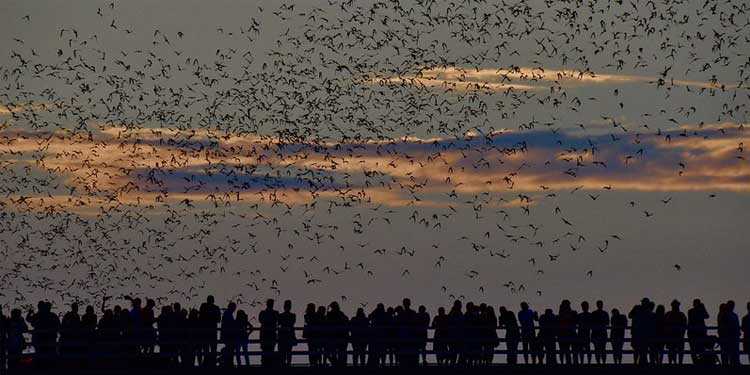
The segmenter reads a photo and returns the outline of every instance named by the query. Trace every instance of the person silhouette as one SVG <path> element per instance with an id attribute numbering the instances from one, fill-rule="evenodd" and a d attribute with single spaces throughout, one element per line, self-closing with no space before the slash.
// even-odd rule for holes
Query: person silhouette
<path id="1" fill-rule="evenodd" d="M 428 365 L 427 356 L 427 352 L 428 332 L 430 325 L 431 318 L 424 305 L 420 305 L 416 316 L 418 329 L 418 351 L 421 356 L 423 365 L 426 366 Z"/>
<path id="2" fill-rule="evenodd" d="M 706 348 L 707 330 L 705 320 L 709 318 L 709 315 L 704 305 L 699 298 L 693 301 L 693 307 L 688 310 L 688 340 L 691 352 L 690 353 L 692 363 L 696 364 L 701 362 L 702 356 Z"/>
<path id="3" fill-rule="evenodd" d="M 82 349 L 85 354 L 86 359 L 89 363 L 92 362 L 96 340 L 97 318 L 94 307 L 89 304 L 86 308 L 84 313 L 81 317 L 81 329 L 82 335 L 81 339 L 83 344 Z"/>
<path id="4" fill-rule="evenodd" d="M 455 300 L 451 309 L 448 314 L 449 337 L 448 340 L 448 364 L 453 365 L 462 364 L 466 362 L 463 342 L 464 326 L 465 326 L 464 315 L 462 311 L 462 304 L 460 300 Z"/>
<path id="5" fill-rule="evenodd" d="M 274 351 L 277 340 L 277 330 L 279 314 L 274 308 L 274 300 L 269 298 L 266 302 L 266 309 L 260 312 L 259 315 L 258 320 L 260 324 L 260 344 L 262 353 L 261 358 L 261 365 L 264 367 L 269 367 L 274 365 L 275 361 Z"/>
<path id="6" fill-rule="evenodd" d="M 573 364 L 573 360 L 571 350 L 571 346 L 575 343 L 577 331 L 576 328 L 578 319 L 577 317 L 577 313 L 572 309 L 570 301 L 566 299 L 560 305 L 557 318 L 558 326 L 558 338 L 560 354 L 560 362 L 563 364 Z"/>
<path id="7" fill-rule="evenodd" d="M 12 373 L 18 368 L 22 353 L 27 346 L 24 334 L 28 332 L 28 326 L 22 316 L 22 311 L 19 309 L 12 309 L 10 317 L 5 321 L 3 323 L 2 331 L 6 336 L 5 348 L 1 348 L 7 351 L 7 356 L 8 370 Z"/>
<path id="8" fill-rule="evenodd" d="M 545 309 L 545 312 L 539 318 L 539 339 L 544 348 L 544 355 L 546 360 L 546 364 L 553 365 L 557 363 L 556 356 L 556 339 L 558 335 L 560 324 L 557 316 L 555 316 L 552 309 Z"/>
<path id="9" fill-rule="evenodd" d="M 217 363 L 217 350 L 218 342 L 217 340 L 218 326 L 221 320 L 221 309 L 215 303 L 214 296 L 209 295 L 204 303 L 200 305 L 199 315 L 203 332 L 201 345 L 202 358 L 199 358 L 199 362 L 205 366 L 214 367 Z"/>
<path id="10" fill-rule="evenodd" d="M 397 364 L 397 359 L 396 355 L 398 350 L 399 329 L 398 325 L 396 308 L 391 307 L 386 308 L 386 322 L 384 332 L 386 337 L 385 337 L 384 341 L 386 348 L 386 357 L 389 365 L 393 365 Z M 398 307 L 399 311 L 400 307 Z"/>
<path id="11" fill-rule="evenodd" d="M 283 366 L 289 366 L 292 362 L 292 349 L 297 343 L 294 327 L 296 323 L 296 314 L 291 312 L 292 306 L 292 302 L 289 300 L 285 300 L 283 307 L 283 312 L 279 314 L 278 325 L 278 347 L 280 359 L 280 364 Z"/>
<path id="12" fill-rule="evenodd" d="M 498 326 L 504 329 L 505 333 L 505 343 L 507 352 L 506 355 L 506 363 L 512 365 L 517 364 L 517 354 L 519 342 L 522 336 L 515 314 L 504 307 L 506 306 L 500 306 L 499 311 Z"/>
<path id="13" fill-rule="evenodd" d="M 369 337 L 368 350 L 369 348 L 368 359 L 368 365 L 371 367 L 377 367 L 384 366 L 386 361 L 386 355 L 387 345 L 385 341 L 388 337 L 386 328 L 389 322 L 384 304 L 379 302 L 368 317 L 372 329 Z"/>
<path id="14" fill-rule="evenodd" d="M 174 313 L 171 305 L 166 305 L 161 308 L 160 315 L 156 318 L 156 324 L 158 331 L 158 337 L 157 341 L 159 346 L 159 353 L 164 363 L 170 366 L 176 363 L 176 351 L 175 329 L 172 325 L 174 321 Z"/>
<path id="15" fill-rule="evenodd" d="M 668 333 L 667 330 L 665 316 L 666 316 L 665 307 L 661 304 L 656 307 L 654 315 L 654 326 L 651 344 L 651 353 L 652 363 L 659 364 L 663 364 L 663 354 L 666 343 L 665 339 Z"/>
<path id="16" fill-rule="evenodd" d="M 183 326 L 187 327 L 187 334 L 185 338 L 185 345 L 182 347 L 180 357 L 181 364 L 185 367 L 191 368 L 196 365 L 196 361 L 202 365 L 201 354 L 205 339 L 205 324 L 200 317 L 200 311 L 192 307 L 185 318 L 185 309 L 181 309 L 181 313 L 177 316 L 182 323 L 176 322 L 175 324 L 179 327 Z M 179 310 L 176 306 L 174 309 Z"/>
<path id="17" fill-rule="evenodd" d="M 619 310 L 615 308 L 612 310 L 610 339 L 611 341 L 613 356 L 613 362 L 616 364 L 622 364 L 623 354 L 623 349 L 625 338 L 625 332 L 628 322 L 626 315 L 621 314 Z"/>
<path id="18" fill-rule="evenodd" d="M 734 311 L 735 305 L 734 301 L 731 300 L 723 304 L 717 319 L 718 323 L 718 331 L 721 350 L 722 364 L 731 366 L 735 365 L 739 365 L 739 350 L 740 328 L 739 318 Z"/>
<path id="19" fill-rule="evenodd" d="M 607 360 L 606 348 L 607 340 L 607 328 L 610 324 L 610 320 L 609 315 L 605 309 L 604 311 L 604 305 L 603 301 L 599 300 L 596 303 L 596 310 L 591 313 L 591 337 L 594 347 L 595 360 L 597 364 L 606 364 Z"/>
<path id="20" fill-rule="evenodd" d="M 683 364 L 684 350 L 684 338 L 688 323 L 686 315 L 680 311 L 680 302 L 674 299 L 671 303 L 671 310 L 665 314 L 666 334 L 667 342 L 668 360 L 669 364 Z"/>
<path id="21" fill-rule="evenodd" d="M 368 317 L 365 315 L 364 308 L 358 308 L 354 317 L 350 321 L 350 328 L 352 348 L 353 352 L 352 363 L 354 367 L 362 366 L 366 366 L 366 356 L 370 330 L 370 323 Z"/>
<path id="22" fill-rule="evenodd" d="M 342 367 L 347 365 L 347 351 L 349 336 L 348 328 L 349 324 L 349 319 L 341 310 L 338 302 L 334 301 L 329 304 L 329 310 L 326 316 L 326 326 L 329 328 L 330 340 L 327 345 L 330 345 L 329 359 L 333 367 Z"/>
<path id="23" fill-rule="evenodd" d="M 521 327 L 521 336 L 523 353 L 524 363 L 529 363 L 528 357 L 531 351 L 536 336 L 535 321 L 538 321 L 539 317 L 536 311 L 530 309 L 527 302 L 520 303 L 521 309 L 518 313 L 518 321 Z M 536 363 L 536 362 L 532 355 L 532 362 Z"/>
<path id="24" fill-rule="evenodd" d="M 651 303 L 648 298 L 643 298 L 640 304 L 634 306 L 628 314 L 628 317 L 631 321 L 631 346 L 633 350 L 634 364 L 644 364 L 648 363 L 648 359 L 649 341 L 647 337 L 649 332 L 648 323 L 649 307 Z"/>
<path id="25" fill-rule="evenodd" d="M 220 341 L 224 346 L 221 352 L 221 365 L 225 367 L 233 367 L 234 354 L 236 353 L 236 346 L 238 338 L 237 325 L 234 316 L 237 307 L 234 302 L 230 301 L 221 318 Z"/>
<path id="26" fill-rule="evenodd" d="M 748 362 L 750 363 L 750 302 L 747 302 L 746 308 L 748 313 L 742 318 L 741 328 L 743 340 L 743 349 L 748 358 Z"/>
<path id="27" fill-rule="evenodd" d="M 402 301 L 402 309 L 399 315 L 399 321 L 400 331 L 399 338 L 401 343 L 400 347 L 402 356 L 401 365 L 412 367 L 417 366 L 419 358 L 418 343 L 419 322 L 417 318 L 417 312 L 411 308 L 411 300 L 405 297 Z"/>
<path id="28" fill-rule="evenodd" d="M 237 366 L 242 366 L 242 360 L 244 357 L 244 365 L 249 367 L 250 363 L 249 348 L 248 349 L 249 341 L 249 336 L 255 328 L 250 324 L 249 317 L 245 311 L 241 309 L 237 311 L 235 322 L 235 343 L 236 347 L 235 351 Z"/>
<path id="29" fill-rule="evenodd" d="M 68 312 L 64 314 L 60 327 L 59 350 L 62 358 L 66 363 L 72 364 L 75 360 L 80 352 L 81 340 L 81 319 L 78 310 L 78 303 L 72 303 Z"/>
<path id="30" fill-rule="evenodd" d="M 318 326 L 316 307 L 314 303 L 308 303 L 303 318 L 304 324 L 302 336 L 306 341 L 308 356 L 308 361 L 311 367 L 318 367 L 319 363 L 319 346 L 316 333 L 317 324 Z"/>
<path id="31" fill-rule="evenodd" d="M 448 354 L 448 349 L 449 327 L 448 316 L 446 315 L 444 307 L 439 307 L 437 315 L 433 319 L 432 323 L 433 333 L 433 340 L 432 349 L 435 355 L 438 365 L 443 366 L 447 364 Z"/>
<path id="32" fill-rule="evenodd" d="M 480 310 L 482 323 L 483 341 L 481 364 L 486 365 L 491 365 L 494 359 L 495 348 L 499 345 L 500 341 L 497 331 L 499 324 L 499 320 L 492 306 L 487 305 L 483 303 L 480 306 Z"/>
<path id="33" fill-rule="evenodd" d="M 152 299 L 146 299 L 146 304 L 141 311 L 142 331 L 142 350 L 144 354 L 150 355 L 154 353 L 154 348 L 156 343 L 157 333 L 154 326 L 156 321 L 155 316 L 155 312 L 156 302 Z"/>
<path id="34" fill-rule="evenodd" d="M 56 347 L 58 334 L 60 327 L 60 321 L 56 314 L 51 313 L 52 304 L 41 300 L 38 304 L 38 310 L 35 314 L 31 309 L 27 314 L 26 321 L 33 327 L 34 331 L 32 335 L 32 344 L 35 349 L 36 363 L 43 368 L 49 367 L 54 361 L 56 356 Z"/>
<path id="35" fill-rule="evenodd" d="M 585 359 L 587 364 L 591 364 L 591 334 L 592 318 L 589 310 L 590 306 L 586 300 L 581 303 L 581 312 L 577 314 L 577 333 L 573 347 L 574 351 L 574 363 L 578 363 L 583 364 Z"/>

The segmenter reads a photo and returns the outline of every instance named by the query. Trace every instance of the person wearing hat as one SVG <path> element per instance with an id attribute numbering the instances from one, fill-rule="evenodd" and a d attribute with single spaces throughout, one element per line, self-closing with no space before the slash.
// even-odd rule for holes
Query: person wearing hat
<path id="1" fill-rule="evenodd" d="M 667 339 L 668 360 L 669 364 L 682 364 L 684 355 L 684 337 L 687 330 L 687 318 L 685 314 L 680 311 L 680 302 L 674 299 L 671 303 L 671 309 L 665 316 Z"/>

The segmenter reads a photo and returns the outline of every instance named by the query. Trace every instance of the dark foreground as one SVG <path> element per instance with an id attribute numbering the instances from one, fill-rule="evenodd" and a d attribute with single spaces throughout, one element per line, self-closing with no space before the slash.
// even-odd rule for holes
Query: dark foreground
<path id="1" fill-rule="evenodd" d="M 750 366 L 746 365 L 733 367 L 715 366 L 674 365 L 644 366 L 626 364 L 622 365 L 551 366 L 541 365 L 496 365 L 480 367 L 454 367 L 422 366 L 414 368 L 392 367 L 368 368 L 369 367 L 315 368 L 304 366 L 297 366 L 282 368 L 263 368 L 259 367 L 221 368 L 206 369 L 202 368 L 184 369 L 134 368 L 126 365 L 117 368 L 97 369 L 67 368 L 44 369 L 25 368 L 10 372 L 9 374 L 27 374 L 31 375 L 62 374 L 136 374 L 140 375 L 149 374 L 209 375 L 256 374 L 267 374 L 271 375 L 286 374 L 312 375 L 353 374 L 395 374 L 428 375 L 469 374 L 473 375 L 506 374 L 551 375 L 566 374 L 586 375 L 603 374 L 707 374 L 711 375 L 726 374 L 750 374 Z"/>

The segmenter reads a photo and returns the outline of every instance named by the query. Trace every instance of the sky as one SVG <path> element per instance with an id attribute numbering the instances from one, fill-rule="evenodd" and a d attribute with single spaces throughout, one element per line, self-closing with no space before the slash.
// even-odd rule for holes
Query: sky
<path id="1" fill-rule="evenodd" d="M 405 296 L 433 310 L 456 299 L 516 307 L 523 300 L 540 309 L 557 306 L 560 300 L 605 300 L 608 306 L 628 307 L 646 296 L 664 304 L 701 297 L 711 308 L 728 299 L 750 299 L 746 226 L 750 204 L 750 137 L 747 132 L 750 67 L 747 5 L 728 2 L 542 2 L 329 2 L 137 1 L 121 2 L 3 1 L 0 5 L 0 264 L 3 287 L 0 298 L 3 307 L 30 305 L 42 297 L 62 306 L 75 300 L 96 304 L 104 296 L 132 294 L 195 306 L 211 293 L 223 304 L 230 299 L 253 311 L 267 298 L 292 299 L 298 305 L 339 301 L 347 311 L 381 302 L 396 304 Z"/>

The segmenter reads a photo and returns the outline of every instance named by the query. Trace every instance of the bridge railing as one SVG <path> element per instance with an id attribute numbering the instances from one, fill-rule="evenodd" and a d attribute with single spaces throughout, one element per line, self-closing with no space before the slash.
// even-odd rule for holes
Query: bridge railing
<path id="1" fill-rule="evenodd" d="M 219 353 L 228 345 L 220 339 L 221 327 L 215 329 L 177 329 L 160 333 L 158 329 L 126 329 L 121 336 L 119 331 L 114 337 L 102 337 L 102 331 L 92 332 L 91 336 L 81 335 L 60 340 L 59 331 L 53 332 L 55 340 L 46 354 L 38 351 L 33 338 L 35 334 L 46 333 L 39 330 L 23 333 L 26 344 L 20 356 L 34 360 L 52 357 L 59 359 L 126 359 L 150 357 L 159 357 L 188 347 L 196 356 L 199 347 L 215 343 Z M 418 328 L 429 333 L 427 337 L 391 335 L 389 331 L 406 329 L 413 333 L 414 327 L 391 326 L 365 327 L 369 331 L 364 344 L 378 344 L 395 354 L 405 350 L 413 353 L 414 344 L 425 344 L 423 352 L 435 361 L 435 355 L 445 353 L 435 349 L 435 342 L 449 343 L 453 340 L 464 344 L 487 344 L 491 340 L 499 344 L 490 351 L 493 355 L 493 363 L 503 363 L 504 358 L 495 356 L 507 354 L 522 356 L 545 352 L 544 348 L 523 350 L 523 336 L 508 339 L 505 334 L 508 328 L 496 327 L 497 339 L 473 333 L 488 329 L 480 327 L 463 327 L 460 339 L 434 339 L 435 328 Z M 312 328 L 313 333 L 320 336 L 312 340 L 302 337 L 302 332 L 311 328 L 293 327 L 297 333 L 296 348 L 290 354 L 298 358 L 314 353 L 310 350 L 310 343 L 319 346 L 346 345 L 345 354 L 350 355 L 355 353 L 352 344 L 361 343 L 347 335 L 352 326 L 326 326 Z M 689 337 L 685 333 L 681 338 L 667 337 L 645 337 L 638 340 L 645 346 L 659 343 L 660 355 L 667 355 L 669 344 L 676 343 L 682 348 L 681 352 L 688 360 L 692 354 L 718 354 L 719 338 L 713 334 L 719 327 L 705 327 L 707 334 L 703 337 Z M 625 363 L 633 363 L 635 351 L 630 326 L 623 328 L 627 335 L 617 340 L 623 344 L 622 350 L 615 350 L 610 334 L 612 327 L 608 326 L 604 352 L 611 363 L 611 354 L 622 354 Z M 266 353 L 260 349 L 261 340 L 257 337 L 263 328 L 257 327 L 249 331 L 247 339 L 233 342 L 232 347 L 242 346 L 241 356 L 258 357 Z M 0 371 L 7 368 L 9 358 L 7 334 L 3 331 L 0 335 Z M 588 342 L 589 354 L 594 355 L 593 343 L 597 339 L 583 340 L 574 335 L 563 341 L 573 346 Z M 560 338 L 555 336 L 555 354 L 560 355 Z M 346 330 L 347 338 L 329 337 L 333 334 L 342 334 Z M 702 347 L 699 353 L 695 351 L 696 343 Z M 739 336 L 732 344 L 739 346 L 740 342 Z M 153 351 L 144 352 L 143 347 L 151 347 Z M 519 334 L 524 329 L 510 328 Z M 544 327 L 534 327 L 536 333 Z M 449 330 L 456 327 L 445 327 Z M 516 344 L 517 349 L 512 348 Z"/>

